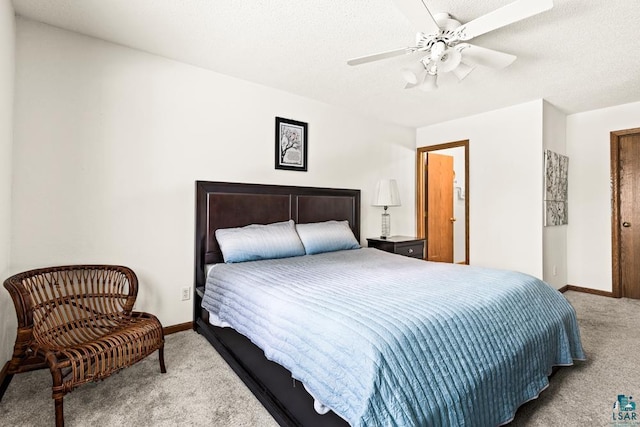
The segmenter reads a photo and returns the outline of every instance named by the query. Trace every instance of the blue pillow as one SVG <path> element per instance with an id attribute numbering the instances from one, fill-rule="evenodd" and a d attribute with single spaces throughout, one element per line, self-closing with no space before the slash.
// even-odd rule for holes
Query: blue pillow
<path id="1" fill-rule="evenodd" d="M 217 229 L 215 235 L 222 252 L 225 263 L 234 263 L 257 260 L 291 257 L 305 255 L 305 249 L 296 231 L 294 221 L 290 220 L 285 222 L 274 223 L 266 225 L 254 224 L 239 228 Z"/>
<path id="2" fill-rule="evenodd" d="M 304 247 L 306 254 L 308 255 L 341 250 L 358 249 L 360 246 L 348 224 L 348 221 L 333 221 L 303 224 L 297 224 L 296 228 Z"/>

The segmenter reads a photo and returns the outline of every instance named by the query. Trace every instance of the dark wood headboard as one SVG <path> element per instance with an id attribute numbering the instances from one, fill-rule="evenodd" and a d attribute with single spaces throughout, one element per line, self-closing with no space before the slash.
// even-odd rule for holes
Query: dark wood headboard
<path id="1" fill-rule="evenodd" d="M 218 228 L 240 227 L 251 224 L 265 224 L 293 219 L 297 223 L 307 223 L 331 220 L 347 220 L 357 240 L 360 241 L 360 190 L 236 183 L 196 181 L 195 240 L 195 287 L 205 286 L 204 266 L 224 261 L 214 234 Z"/>

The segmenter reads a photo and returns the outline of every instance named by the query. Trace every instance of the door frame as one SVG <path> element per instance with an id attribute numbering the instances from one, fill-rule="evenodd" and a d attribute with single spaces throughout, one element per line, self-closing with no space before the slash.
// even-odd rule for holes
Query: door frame
<path id="1" fill-rule="evenodd" d="M 611 174 L 611 197 L 612 215 L 611 213 L 612 233 L 612 296 L 618 298 L 622 298 L 621 261 L 621 256 L 620 203 L 620 138 L 627 135 L 634 134 L 640 134 L 640 128 L 635 128 L 631 129 L 615 131 L 610 132 L 610 150 L 611 164 L 610 168 Z"/>
<path id="2" fill-rule="evenodd" d="M 469 237 L 469 202 L 470 198 L 469 167 L 470 162 L 469 155 L 469 140 L 461 140 L 452 142 L 422 147 L 418 147 L 416 151 L 416 217 L 417 235 L 421 238 L 427 238 L 424 224 L 426 195 L 425 186 L 425 165 L 421 160 L 424 153 L 451 148 L 464 147 L 465 163 L 465 263 L 467 266 L 470 262 Z"/>

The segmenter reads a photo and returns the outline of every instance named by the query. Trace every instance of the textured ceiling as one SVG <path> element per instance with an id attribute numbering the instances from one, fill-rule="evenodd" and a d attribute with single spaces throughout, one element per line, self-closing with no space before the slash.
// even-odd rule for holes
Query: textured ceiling
<path id="1" fill-rule="evenodd" d="M 454 80 L 442 81 L 437 92 L 405 90 L 399 71 L 405 63 L 413 63 L 415 56 L 403 56 L 354 67 L 346 65 L 346 59 L 412 45 L 416 32 L 391 0 L 249 0 L 245 1 L 199 0 L 12 0 L 17 15 L 261 84 L 350 109 L 390 122 L 417 127 L 543 98 L 566 113 L 573 113 L 640 100 L 640 7 L 637 0 L 554 0 L 554 8 L 544 13 L 473 39 L 471 43 L 517 55 L 518 59 L 508 68 L 497 70 L 477 67 L 461 84 Z M 504 5 L 513 0 L 424 0 L 433 13 L 445 11 L 464 23 Z"/>

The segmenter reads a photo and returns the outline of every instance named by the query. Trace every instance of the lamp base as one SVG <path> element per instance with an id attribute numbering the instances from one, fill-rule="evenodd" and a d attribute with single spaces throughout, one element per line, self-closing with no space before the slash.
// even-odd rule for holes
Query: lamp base
<path id="1" fill-rule="evenodd" d="M 382 215 L 382 222 L 381 239 L 385 239 L 386 240 L 390 235 L 390 214 L 386 212 L 386 207 L 385 205 L 385 210 L 383 214 Z"/>

